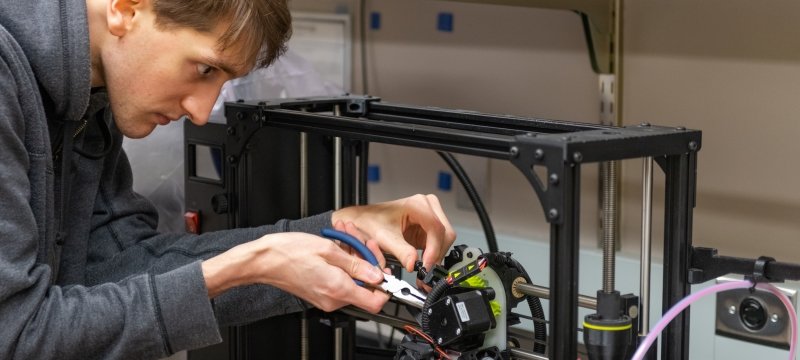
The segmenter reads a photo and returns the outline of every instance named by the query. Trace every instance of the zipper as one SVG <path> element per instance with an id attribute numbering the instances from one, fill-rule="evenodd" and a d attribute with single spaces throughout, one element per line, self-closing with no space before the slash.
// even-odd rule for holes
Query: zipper
<path id="1" fill-rule="evenodd" d="M 58 143 L 58 144 L 53 154 L 54 163 L 60 160 L 61 155 L 63 146 L 63 138 Z M 72 137 L 75 139 L 80 133 L 84 131 L 88 124 L 88 119 L 85 118 L 81 120 L 81 124 L 77 128 Z"/>

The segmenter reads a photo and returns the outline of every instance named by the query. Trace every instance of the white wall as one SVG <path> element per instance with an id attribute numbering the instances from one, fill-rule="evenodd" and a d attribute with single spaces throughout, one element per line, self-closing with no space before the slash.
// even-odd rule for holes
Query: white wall
<path id="1" fill-rule="evenodd" d="M 800 262 L 800 251 L 796 251 L 800 238 L 800 170 L 796 159 L 800 154 L 800 144 L 795 140 L 800 133 L 800 100 L 800 26 L 795 16 L 800 10 L 800 1 L 768 1 L 764 2 L 715 0 L 711 1 L 629 1 L 626 9 L 625 96 L 625 119 L 671 125 L 682 125 L 703 130 L 703 149 L 699 152 L 698 179 L 698 204 L 695 214 L 694 236 L 696 245 L 715 247 L 727 254 L 750 257 L 768 254 L 787 261 Z M 627 172 L 627 180 L 633 182 L 638 170 Z"/>

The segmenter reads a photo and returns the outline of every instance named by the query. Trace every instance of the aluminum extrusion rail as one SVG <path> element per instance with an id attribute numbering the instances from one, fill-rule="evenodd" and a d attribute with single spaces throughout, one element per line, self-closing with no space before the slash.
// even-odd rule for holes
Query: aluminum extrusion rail
<path id="1" fill-rule="evenodd" d="M 227 103 L 230 109 L 241 107 L 243 111 L 253 112 L 253 118 L 262 120 L 257 126 L 273 126 L 311 132 L 323 132 L 333 135 L 393 144 L 442 150 L 501 159 L 515 157 L 514 146 L 544 146 L 561 148 L 564 162 L 594 162 L 651 156 L 677 155 L 700 149 L 700 132 L 683 128 L 652 126 L 645 124 L 623 128 L 563 121 L 502 115 L 485 114 L 469 111 L 407 106 L 381 103 L 378 98 L 351 97 L 307 99 L 297 101 Z M 343 106 L 342 117 L 319 113 L 332 110 L 335 105 Z"/>

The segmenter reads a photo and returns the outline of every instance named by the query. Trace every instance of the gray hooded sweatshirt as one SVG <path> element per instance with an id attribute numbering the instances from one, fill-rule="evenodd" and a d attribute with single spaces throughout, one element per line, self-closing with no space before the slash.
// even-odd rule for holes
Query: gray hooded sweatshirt
<path id="1" fill-rule="evenodd" d="M 0 3 L 0 359 L 143 359 L 163 357 L 179 350 L 196 348 L 219 342 L 218 325 L 238 324 L 302 309 L 302 303 L 286 293 L 268 286 L 250 286 L 235 289 L 209 301 L 199 261 L 271 232 L 296 231 L 315 233 L 330 223 L 330 213 L 296 221 L 281 221 L 272 226 L 208 233 L 200 236 L 156 233 L 157 213 L 148 201 L 132 191 L 132 174 L 103 92 L 92 92 L 90 85 L 90 54 L 85 0 L 5 0 Z M 62 191 L 66 183 L 72 191 Z"/>

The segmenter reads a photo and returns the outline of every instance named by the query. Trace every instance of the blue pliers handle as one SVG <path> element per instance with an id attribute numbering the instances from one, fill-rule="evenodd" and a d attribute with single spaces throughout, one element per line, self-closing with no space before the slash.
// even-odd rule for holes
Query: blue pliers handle
<path id="1" fill-rule="evenodd" d="M 380 287 L 385 291 L 402 302 L 413 306 L 417 308 L 422 308 L 426 298 L 425 295 L 405 281 L 398 279 L 392 275 L 388 274 L 384 274 L 384 280 Z M 321 231 L 322 236 L 332 239 L 339 240 L 356 250 L 364 259 L 374 266 L 379 266 L 378 260 L 369 248 L 356 238 L 348 234 L 330 228 L 326 228 Z M 362 281 L 354 279 L 355 283 L 360 286 L 364 285 Z"/>
<path id="2" fill-rule="evenodd" d="M 379 266 L 379 263 L 377 259 L 368 247 L 356 238 L 346 233 L 329 228 L 326 228 L 321 231 L 322 236 L 332 239 L 339 240 L 354 249 L 368 262 L 374 266 Z M 361 287 L 365 284 L 360 280 L 354 279 L 355 283 Z"/>
<path id="3" fill-rule="evenodd" d="M 326 228 L 321 231 L 322 236 L 333 239 L 339 240 L 354 249 L 367 261 L 374 266 L 379 266 L 378 260 L 369 248 L 359 240 L 349 234 L 329 228 Z"/>

